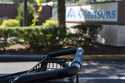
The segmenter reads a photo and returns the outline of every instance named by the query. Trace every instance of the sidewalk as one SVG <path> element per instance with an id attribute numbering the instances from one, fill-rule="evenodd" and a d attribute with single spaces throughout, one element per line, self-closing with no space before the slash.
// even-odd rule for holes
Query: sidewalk
<path id="1" fill-rule="evenodd" d="M 36 62 L 0 62 L 0 74 L 5 74 L 18 72 L 27 70 L 31 68 L 36 64 L 38 63 Z"/>

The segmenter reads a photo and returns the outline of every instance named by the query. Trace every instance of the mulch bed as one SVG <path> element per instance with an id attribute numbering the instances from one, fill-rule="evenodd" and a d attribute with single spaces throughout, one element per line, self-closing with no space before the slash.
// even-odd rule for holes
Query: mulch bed
<path id="1" fill-rule="evenodd" d="M 119 48 L 110 47 L 104 46 L 97 46 L 99 47 L 95 46 L 97 47 L 83 47 L 85 51 L 85 59 L 88 60 L 112 60 L 110 59 L 115 60 L 125 60 L 125 47 Z M 15 45 L 13 45 L 4 49 L 5 50 L 1 49 L 0 50 L 0 54 L 5 55 L 3 54 L 16 55 L 31 55 L 36 54 L 34 55 L 39 54 L 45 54 L 52 51 L 60 49 L 61 48 L 55 48 L 40 50 L 42 49 L 32 49 L 27 46 L 29 45 L 25 45 L 17 44 Z"/>
<path id="2" fill-rule="evenodd" d="M 0 54 L 4 54 L 8 53 L 13 54 L 35 54 L 33 53 L 38 54 L 42 54 L 40 53 L 44 54 L 52 51 L 58 50 L 63 48 L 54 46 L 51 48 L 43 48 L 45 49 L 41 48 L 35 49 L 30 48 L 30 46 L 29 45 L 15 44 L 17 45 L 12 45 L 9 47 L 4 48 L 6 49 L 0 48 Z M 98 45 L 100 46 L 89 46 L 83 47 L 85 54 L 87 54 L 92 55 L 90 54 L 94 55 L 92 54 L 97 55 L 101 55 L 99 54 L 104 55 L 111 55 L 109 54 L 113 55 L 111 54 L 116 55 L 122 55 L 120 54 L 124 55 L 125 53 L 125 47 L 118 47 L 104 46 Z"/>
<path id="3" fill-rule="evenodd" d="M 28 53 L 28 55 L 33 54 L 31 55 L 36 54 L 45 54 L 49 52 L 51 52 L 58 49 L 62 49 L 58 47 L 49 48 L 51 49 L 46 48 L 42 49 L 43 48 L 33 49 L 28 46 L 30 45 L 15 44 L 17 45 L 12 45 L 9 47 L 3 48 L 5 49 L 1 48 L 0 49 L 0 54 L 12 54 L 16 55 L 14 54 L 21 55 L 19 54 L 23 55 L 27 55 Z"/>

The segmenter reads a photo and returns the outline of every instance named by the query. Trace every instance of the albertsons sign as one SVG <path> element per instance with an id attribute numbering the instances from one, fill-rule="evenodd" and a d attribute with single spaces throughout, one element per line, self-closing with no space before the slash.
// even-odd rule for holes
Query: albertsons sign
<path id="1" fill-rule="evenodd" d="M 68 6 L 66 9 L 66 21 L 69 22 L 73 23 L 90 21 L 91 22 L 96 22 L 94 21 L 99 22 L 117 22 L 118 20 L 118 3 L 114 2 L 110 3 L 106 3 L 102 4 L 103 3 L 99 4 L 95 4 L 80 6 Z"/>

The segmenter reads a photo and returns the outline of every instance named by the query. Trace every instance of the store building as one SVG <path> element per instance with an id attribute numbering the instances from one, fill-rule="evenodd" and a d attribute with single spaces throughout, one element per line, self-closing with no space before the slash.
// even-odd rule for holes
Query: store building
<path id="1" fill-rule="evenodd" d="M 97 42 L 105 45 L 117 46 L 118 47 L 125 46 L 125 11 L 124 13 L 125 7 L 125 0 L 89 0 L 85 2 L 84 3 L 84 4 L 75 5 L 71 6 L 67 6 L 66 9 L 66 20 L 67 24 L 77 24 L 82 23 L 93 24 L 91 25 L 95 24 L 102 25 L 102 29 L 99 32 L 97 38 Z"/>

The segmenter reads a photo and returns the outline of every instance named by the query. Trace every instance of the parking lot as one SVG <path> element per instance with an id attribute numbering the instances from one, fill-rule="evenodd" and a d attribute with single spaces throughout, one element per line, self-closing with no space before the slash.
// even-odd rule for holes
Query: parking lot
<path id="1" fill-rule="evenodd" d="M 93 61 L 89 61 L 84 63 L 83 64 L 83 65 L 79 75 L 79 79 L 80 83 L 101 83 L 99 82 L 104 83 L 125 83 L 125 62 L 121 61 L 97 61 L 99 62 L 95 61 L 97 62 Z M 13 62 L 3 62 L 1 63 L 0 64 L 0 73 L 2 74 L 7 73 L 5 74 L 10 73 L 18 72 L 20 71 L 27 70 L 33 67 L 37 62 L 15 62 L 17 63 Z"/>

